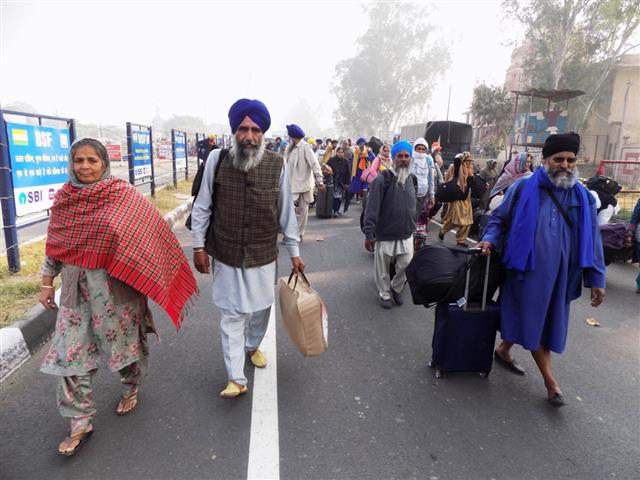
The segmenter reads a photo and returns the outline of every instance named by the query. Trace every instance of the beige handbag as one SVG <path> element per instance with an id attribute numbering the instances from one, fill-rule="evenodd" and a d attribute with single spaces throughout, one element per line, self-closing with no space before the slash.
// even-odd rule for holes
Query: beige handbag
<path id="1" fill-rule="evenodd" d="M 311 288 L 306 276 L 302 272 L 298 274 L 291 274 L 288 279 L 284 277 L 279 279 L 279 301 L 281 313 L 285 328 L 292 341 L 300 352 L 306 356 L 315 356 L 324 352 L 327 348 L 327 337 L 328 329 L 326 308 L 319 294 Z"/>

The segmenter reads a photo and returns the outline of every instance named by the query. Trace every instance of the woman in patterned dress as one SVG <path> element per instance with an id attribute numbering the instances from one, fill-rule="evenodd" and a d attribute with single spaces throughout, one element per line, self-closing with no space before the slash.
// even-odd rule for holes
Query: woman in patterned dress
<path id="1" fill-rule="evenodd" d="M 74 454 L 93 432 L 92 421 L 97 411 L 93 396 L 93 385 L 101 353 L 109 358 L 108 365 L 112 371 L 118 371 L 123 385 L 123 390 L 116 408 L 116 415 L 127 415 L 138 406 L 138 392 L 147 372 L 148 356 L 147 334 L 155 331 L 147 300 L 148 294 L 168 311 L 168 302 L 162 299 L 158 291 L 172 292 L 174 281 L 169 277 L 169 287 L 154 285 L 155 272 L 145 273 L 144 262 L 137 268 L 127 267 L 161 247 L 171 252 L 165 259 L 172 265 L 173 275 L 188 283 L 182 294 L 188 299 L 197 291 L 191 271 L 185 271 L 180 254 L 186 260 L 175 237 L 156 209 L 133 188 L 124 181 L 111 176 L 107 151 L 101 143 L 93 139 L 82 139 L 72 145 L 69 155 L 69 180 L 57 194 L 54 202 L 47 241 L 47 252 L 42 268 L 41 305 L 50 310 L 56 309 L 53 281 L 61 273 L 62 287 L 55 331 L 41 368 L 42 372 L 58 376 L 57 401 L 60 414 L 70 420 L 70 434 L 59 444 L 58 453 L 67 456 Z M 162 237 L 157 246 L 139 246 L 139 242 L 149 242 L 145 230 Z M 181 312 L 174 316 L 178 327 L 184 304 L 173 306 Z M 127 235 L 127 222 L 140 228 Z M 132 271 L 145 280 L 145 287 L 138 279 L 133 280 Z M 131 211 L 114 213 L 120 206 Z"/>

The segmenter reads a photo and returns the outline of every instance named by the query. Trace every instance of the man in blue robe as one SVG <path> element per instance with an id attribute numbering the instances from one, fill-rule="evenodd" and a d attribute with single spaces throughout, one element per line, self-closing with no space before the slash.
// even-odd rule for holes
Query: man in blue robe
<path id="1" fill-rule="evenodd" d="M 591 288 L 591 305 L 597 308 L 605 299 L 605 270 L 602 245 L 593 198 L 577 180 L 576 156 L 580 145 L 580 137 L 574 133 L 549 135 L 543 150 L 543 163 L 532 176 L 521 179 L 509 188 L 501 205 L 493 212 L 482 241 L 478 245 L 485 256 L 494 248 L 501 252 L 506 274 L 501 290 L 501 335 L 503 340 L 495 352 L 495 359 L 518 373 L 525 374 L 509 354 L 514 342 L 530 351 L 543 377 L 551 406 L 561 407 L 566 403 L 552 369 L 550 352 L 562 353 L 565 348 L 568 329 L 570 302 L 580 296 L 583 282 L 585 287 Z"/>

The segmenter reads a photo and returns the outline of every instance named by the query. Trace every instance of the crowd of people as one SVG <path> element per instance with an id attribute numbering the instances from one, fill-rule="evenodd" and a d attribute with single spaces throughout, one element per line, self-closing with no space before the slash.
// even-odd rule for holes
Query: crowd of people
<path id="1" fill-rule="evenodd" d="M 382 309 L 402 305 L 407 267 L 417 247 L 413 240 L 441 210 L 442 226 L 436 235 L 440 241 L 454 228 L 456 245 L 465 246 L 474 220 L 474 208 L 480 208 L 488 220 L 478 239 L 481 252 L 499 251 L 507 274 L 500 293 L 502 341 L 494 352 L 496 360 L 519 375 L 525 372 L 511 354 L 514 343 L 530 350 L 544 380 L 549 402 L 556 407 L 566 403 L 551 367 L 551 352 L 562 353 L 566 344 L 570 302 L 581 296 L 582 284 L 591 289 L 591 303 L 595 308 L 604 301 L 605 271 L 594 198 L 577 180 L 576 162 L 581 140 L 576 134 L 551 135 L 543 148 L 541 164 L 535 168 L 530 153 L 519 153 L 500 171 L 495 160 L 478 169 L 470 152 L 459 152 L 445 171 L 439 142 L 429 143 L 423 138 L 389 144 L 346 139 L 305 140 L 305 131 L 296 124 L 287 125 L 287 142 L 278 137 L 268 142 L 265 136 L 271 125 L 270 111 L 260 100 L 240 99 L 232 105 L 227 115 L 235 141 L 231 149 L 217 148 L 214 137 L 200 145 L 205 156 L 199 186 L 194 193 L 191 224 L 193 264 L 200 274 L 213 274 L 212 302 L 220 310 L 221 344 L 228 380 L 218 396 L 232 399 L 248 392 L 245 362 L 264 369 L 269 361 L 260 349 L 273 304 L 279 234 L 290 258 L 294 275 L 304 270 L 299 244 L 303 240 L 309 209 L 317 192 L 332 196 L 331 215 L 342 216 L 354 201 L 363 204 L 364 249 L 373 253 L 374 280 Z M 199 288 L 175 236 L 155 210 L 131 185 L 110 175 L 108 153 L 98 141 L 83 138 L 70 148 L 69 182 L 58 193 L 52 209 L 42 280 L 41 303 L 48 309 L 56 308 L 52 279 L 62 274 L 62 294 L 55 333 L 41 370 L 59 377 L 58 404 L 61 416 L 70 420 L 70 433 L 59 446 L 59 454 L 72 455 L 93 432 L 92 421 L 96 413 L 92 386 L 100 351 L 110 356 L 109 369 L 119 372 L 124 387 L 115 412 L 122 416 L 137 408 L 139 388 L 146 374 L 148 352 L 147 335 L 156 331 L 146 302 L 149 297 L 162 306 L 178 327 Z M 535 295 L 536 303 L 521 301 Z"/>

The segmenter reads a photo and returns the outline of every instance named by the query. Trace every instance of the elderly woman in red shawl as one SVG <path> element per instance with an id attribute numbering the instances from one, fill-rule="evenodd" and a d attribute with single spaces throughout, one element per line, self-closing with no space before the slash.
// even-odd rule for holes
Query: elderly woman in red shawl
<path id="1" fill-rule="evenodd" d="M 177 240 L 160 214 L 136 189 L 125 181 L 110 175 L 109 160 L 105 147 L 97 140 L 86 138 L 75 142 L 70 149 L 69 180 L 57 193 L 51 210 L 45 258 L 41 271 L 42 275 L 41 304 L 50 311 L 56 308 L 53 283 L 54 277 L 61 273 L 62 287 L 55 332 L 41 368 L 42 372 L 58 376 L 57 402 L 61 416 L 70 419 L 70 434 L 59 444 L 58 453 L 67 456 L 74 454 L 93 432 L 92 421 L 96 413 L 93 391 L 93 384 L 101 353 L 109 358 L 108 368 L 119 373 L 123 386 L 123 391 L 116 408 L 116 414 L 125 415 L 138 406 L 139 387 L 146 374 L 148 359 L 147 334 L 155 331 L 147 302 L 148 296 L 164 309 L 178 328 L 184 315 L 184 308 L 197 290 L 195 279 Z"/>
<path id="2" fill-rule="evenodd" d="M 439 240 L 443 241 L 446 233 L 453 228 L 457 228 L 456 239 L 457 246 L 466 246 L 465 241 L 469 235 L 470 228 L 473 223 L 473 211 L 470 193 L 470 184 L 468 183 L 474 176 L 473 158 L 470 152 L 464 152 L 455 156 L 453 165 L 450 165 L 446 175 L 445 182 L 448 182 L 457 177 L 457 182 L 460 189 L 465 192 L 465 196 L 463 200 L 457 200 L 449 203 L 447 211 L 443 218 L 443 225 L 438 234 Z"/>

